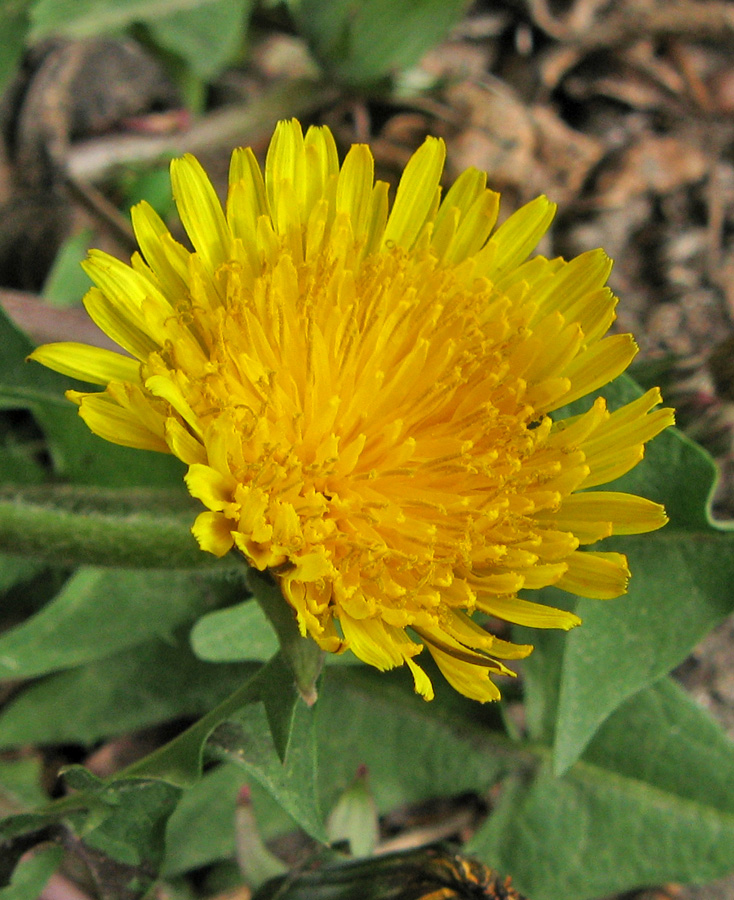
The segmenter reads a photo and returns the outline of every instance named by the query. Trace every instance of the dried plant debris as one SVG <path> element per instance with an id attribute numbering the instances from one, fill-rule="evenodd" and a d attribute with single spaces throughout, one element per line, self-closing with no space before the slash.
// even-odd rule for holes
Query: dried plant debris
<path id="1" fill-rule="evenodd" d="M 70 228 L 73 211 L 68 191 L 65 163 L 72 140 L 118 129 L 143 114 L 173 108 L 181 102 L 177 90 L 156 60 L 131 40 L 70 40 L 52 39 L 32 49 L 0 104 L 0 281 L 6 287 L 39 290 L 57 250 Z"/>

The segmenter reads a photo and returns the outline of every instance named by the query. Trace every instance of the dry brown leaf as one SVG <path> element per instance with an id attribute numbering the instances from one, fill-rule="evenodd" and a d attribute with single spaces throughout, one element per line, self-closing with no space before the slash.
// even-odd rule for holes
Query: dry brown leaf
<path id="1" fill-rule="evenodd" d="M 531 109 L 532 119 L 536 129 L 537 139 L 536 144 L 537 150 L 536 155 L 545 172 L 544 184 L 541 189 L 560 204 L 566 206 L 578 195 L 591 169 L 597 164 L 604 154 L 604 145 L 599 141 L 569 127 L 559 117 L 550 107 L 536 106 Z"/>
<path id="2" fill-rule="evenodd" d="M 535 128 L 527 108 L 512 90 L 498 80 L 466 82 L 452 86 L 446 93 L 447 102 L 464 112 L 468 126 L 450 142 L 449 157 L 453 177 L 471 165 L 488 172 L 491 185 L 495 188 L 515 189 L 523 199 L 535 193 L 538 180 L 538 166 L 535 160 L 536 140 Z"/>
<path id="3" fill-rule="evenodd" d="M 636 73 L 615 72 L 610 74 L 591 77 L 569 76 L 564 83 L 565 89 L 574 99 L 587 102 L 596 97 L 603 97 L 611 99 L 637 110 L 648 110 L 657 108 L 664 104 L 666 97 L 660 86 Z"/>
<path id="4" fill-rule="evenodd" d="M 447 79 L 451 80 L 471 78 L 476 79 L 481 78 L 495 62 L 496 50 L 494 42 L 476 43 L 470 43 L 466 41 L 447 41 L 427 52 L 422 59 L 420 65 L 421 70 L 436 79 Z"/>
<path id="5" fill-rule="evenodd" d="M 92 322 L 85 310 L 79 307 L 58 308 L 50 306 L 35 295 L 8 289 L 0 289 L 0 306 L 12 321 L 31 338 L 34 343 L 69 340 L 90 344 L 95 346 L 122 352 L 118 346 Z"/>
<path id="6" fill-rule="evenodd" d="M 682 138 L 645 134 L 614 156 L 597 181 L 597 191 L 593 204 L 600 207 L 621 207 L 634 197 L 645 193 L 664 194 L 681 187 L 701 181 L 707 173 L 708 162 L 702 149 L 691 144 Z"/>

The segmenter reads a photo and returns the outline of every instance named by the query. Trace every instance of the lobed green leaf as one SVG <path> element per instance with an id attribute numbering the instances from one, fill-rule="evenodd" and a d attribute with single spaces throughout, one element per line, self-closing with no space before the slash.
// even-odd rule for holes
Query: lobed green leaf
<path id="1" fill-rule="evenodd" d="M 363 88 L 374 86 L 388 77 L 416 64 L 424 53 L 446 36 L 451 28 L 462 16 L 467 6 L 466 0 L 407 0 L 398 4 L 390 0 L 335 0 L 326 4 L 320 0 L 299 0 L 291 9 L 299 29 L 309 42 L 316 56 L 327 72 L 343 83 Z"/>
<path id="2" fill-rule="evenodd" d="M 558 690 L 556 720 L 554 726 L 554 767 L 558 775 L 567 769 L 580 755 L 597 729 L 626 699 L 651 684 L 683 660 L 704 636 L 734 610 L 730 586 L 734 580 L 734 532 L 710 524 L 709 503 L 716 475 L 712 460 L 703 450 L 673 428 L 649 443 L 644 462 L 610 488 L 639 494 L 664 504 L 671 520 L 663 529 L 649 534 L 605 540 L 598 545 L 600 550 L 626 553 L 632 574 L 628 594 L 610 601 L 580 599 L 574 608 L 584 623 L 559 642 L 551 638 L 541 640 L 547 649 L 542 663 L 530 657 L 527 670 L 542 664 L 543 678 L 531 676 L 529 685 L 547 693 L 546 700 L 529 699 L 530 706 L 545 705 L 551 717 Z M 628 378 L 620 378 L 603 391 L 612 409 L 639 396 L 639 388 Z M 533 643 L 538 635 L 523 631 L 523 637 Z"/>
<path id="3" fill-rule="evenodd" d="M 183 717 L 201 715 L 214 707 L 256 672 L 256 667 L 245 665 L 211 665 L 197 660 L 188 650 L 184 639 L 174 642 L 150 641 L 102 660 L 51 676 L 27 687 L 9 702 L 0 714 L 0 749 L 26 744 L 79 743 L 87 746 L 99 739 Z"/>
<path id="4" fill-rule="evenodd" d="M 673 682 L 666 678 L 627 700 L 605 723 L 581 759 L 561 778 L 554 776 L 548 757 L 534 779 L 517 777 L 507 783 L 501 802 L 485 826 L 473 838 L 467 850 L 511 875 L 517 888 L 537 900 L 583 900 L 666 881 L 705 882 L 734 870 L 734 747 L 718 725 Z"/>
<path id="5" fill-rule="evenodd" d="M 177 626 L 194 618 L 214 602 L 212 584 L 187 572 L 144 572 L 82 567 L 73 574 L 56 597 L 41 610 L 22 624 L 0 635 L 0 680 L 33 677 L 103 659 L 153 637 L 169 639 Z"/>
<path id="6" fill-rule="evenodd" d="M 151 34 L 158 45 L 182 58 L 190 69 L 200 78 L 210 80 L 219 75 L 226 66 L 234 61 L 243 48 L 249 18 L 255 0 L 200 0 L 197 4 L 188 3 L 188 8 L 182 8 L 161 17 L 150 18 L 146 13 L 152 4 L 147 4 L 139 18 L 148 24 Z"/>

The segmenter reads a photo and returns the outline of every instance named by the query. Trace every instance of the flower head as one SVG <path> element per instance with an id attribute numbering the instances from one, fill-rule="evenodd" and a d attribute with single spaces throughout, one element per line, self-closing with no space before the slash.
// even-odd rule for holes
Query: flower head
<path id="1" fill-rule="evenodd" d="M 644 443 L 673 422 L 656 389 L 611 414 L 601 398 L 580 416 L 554 422 L 552 412 L 608 383 L 625 369 L 637 351 L 631 335 L 607 335 L 617 300 L 605 285 L 611 263 L 601 250 L 568 261 L 528 256 L 549 226 L 555 207 L 543 196 L 526 205 L 494 231 L 499 199 L 478 170 L 466 170 L 441 200 L 444 143 L 429 137 L 406 165 L 391 209 L 386 184 L 375 180 L 368 146 L 354 145 L 340 167 L 331 132 L 281 121 L 269 146 L 264 176 L 250 148 L 234 150 L 225 212 L 199 163 L 190 155 L 171 163 L 173 194 L 195 252 L 178 243 L 146 202 L 132 209 L 140 250 L 128 265 L 94 250 L 84 266 L 95 283 L 83 302 L 94 321 L 130 355 L 67 342 L 40 347 L 32 357 L 54 369 L 105 387 L 100 393 L 68 393 L 92 431 L 112 442 L 175 454 L 188 465 L 187 487 L 206 507 L 192 527 L 202 549 L 221 556 L 235 547 L 251 565 L 276 576 L 303 632 L 333 653 L 349 648 L 362 660 L 383 670 L 407 663 L 420 693 L 429 699 L 434 689 L 416 658 L 426 648 L 455 689 L 482 702 L 500 696 L 489 674 L 509 672 L 502 660 L 523 657 L 532 649 L 500 640 L 471 619 L 475 611 L 526 626 L 571 628 L 578 617 L 519 597 L 517 592 L 552 585 L 585 597 L 611 598 L 624 593 L 629 574 L 624 555 L 578 549 L 610 535 L 651 531 L 666 523 L 663 507 L 635 495 L 593 489 L 627 472 L 642 459 Z"/>

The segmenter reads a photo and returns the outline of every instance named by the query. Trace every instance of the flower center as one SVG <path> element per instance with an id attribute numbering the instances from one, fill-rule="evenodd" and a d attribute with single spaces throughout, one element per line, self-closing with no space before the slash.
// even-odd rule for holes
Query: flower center
<path id="1" fill-rule="evenodd" d="M 527 312 L 494 293 L 487 281 L 471 281 L 467 268 L 439 266 L 431 253 L 410 256 L 395 248 L 357 263 L 354 249 L 332 244 L 310 261 L 297 265 L 284 253 L 273 268 L 250 280 L 232 263 L 217 275 L 226 284 L 225 299 L 200 335 L 205 349 L 196 365 L 173 349 L 172 365 L 188 373 L 187 399 L 204 428 L 207 449 L 238 483 L 231 513 L 245 539 L 244 550 L 257 565 L 286 571 L 290 560 L 313 552 L 326 553 L 337 602 L 349 604 L 351 614 L 392 616 L 395 624 L 416 621 L 416 612 L 436 608 L 454 580 L 455 570 L 493 571 L 513 546 L 529 539 L 525 515 L 536 507 L 527 497 L 529 484 L 542 478 L 542 467 L 527 471 L 524 462 L 549 432 L 524 400 L 525 382 L 512 374 L 512 360 L 522 343 Z M 462 591 L 461 606 L 472 598 Z"/>

